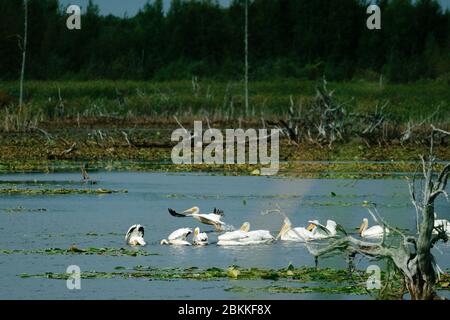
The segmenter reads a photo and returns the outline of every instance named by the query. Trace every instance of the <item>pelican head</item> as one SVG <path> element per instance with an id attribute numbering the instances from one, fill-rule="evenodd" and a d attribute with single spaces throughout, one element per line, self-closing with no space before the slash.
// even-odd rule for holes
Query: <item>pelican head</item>
<path id="1" fill-rule="evenodd" d="M 194 230 L 194 237 L 197 237 L 200 233 L 200 228 L 198 227 L 197 226 Z"/>
<path id="2" fill-rule="evenodd" d="M 279 233 L 276 238 L 276 240 L 277 240 L 285 234 L 290 230 L 292 225 L 289 219 L 287 218 L 285 218 L 284 222 L 281 228 Z"/>
<path id="3" fill-rule="evenodd" d="M 194 206 L 194 207 L 191 208 L 184 211 L 183 213 L 188 214 L 195 214 L 199 213 L 200 210 L 199 207 Z"/>
<path id="4" fill-rule="evenodd" d="M 359 229 L 358 233 L 361 234 L 366 230 L 367 230 L 367 229 L 369 225 L 368 219 L 366 218 L 364 218 L 362 223 Z"/>
<path id="5" fill-rule="evenodd" d="M 248 222 L 246 222 L 241 226 L 240 231 L 247 232 L 249 232 L 250 228 L 250 223 Z"/>
<path id="6" fill-rule="evenodd" d="M 307 231 L 311 232 L 316 228 L 319 223 L 319 221 L 317 220 L 311 220 L 313 221 L 309 221 L 309 224 L 306 229 Z"/>
<path id="7" fill-rule="evenodd" d="M 160 244 L 163 245 L 169 245 L 169 244 L 168 240 L 164 239 L 162 240 L 161 240 Z"/>

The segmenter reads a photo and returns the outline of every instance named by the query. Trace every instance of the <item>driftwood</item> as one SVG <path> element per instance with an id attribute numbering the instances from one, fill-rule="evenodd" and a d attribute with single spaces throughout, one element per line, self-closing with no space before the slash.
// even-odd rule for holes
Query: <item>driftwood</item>
<path id="1" fill-rule="evenodd" d="M 447 184 L 450 173 L 450 162 L 436 175 L 434 170 L 435 164 L 435 159 L 433 151 L 434 141 L 437 135 L 450 135 L 450 133 L 443 130 L 432 127 L 430 154 L 428 158 L 421 157 L 422 161 L 422 173 L 424 181 L 422 190 L 416 190 L 416 178 L 409 183 L 411 200 L 416 210 L 417 232 L 415 236 L 405 234 L 401 231 L 391 226 L 373 209 L 368 209 L 372 216 L 383 228 L 391 230 L 397 236 L 395 242 L 387 240 L 385 235 L 378 243 L 362 241 L 351 236 L 345 236 L 320 249 L 308 248 L 316 259 L 332 253 L 341 252 L 346 252 L 351 255 L 361 254 L 370 257 L 386 259 L 393 264 L 402 277 L 405 285 L 413 300 L 428 300 L 436 298 L 435 285 L 441 271 L 437 265 L 431 250 L 437 242 L 448 242 L 448 236 L 442 226 L 435 226 L 435 200 L 442 195 L 449 199 L 446 190 Z"/>
<path id="2" fill-rule="evenodd" d="M 74 150 L 76 146 L 76 142 L 74 142 L 69 148 L 61 152 L 60 156 L 61 154 L 61 156 L 69 154 Z"/>

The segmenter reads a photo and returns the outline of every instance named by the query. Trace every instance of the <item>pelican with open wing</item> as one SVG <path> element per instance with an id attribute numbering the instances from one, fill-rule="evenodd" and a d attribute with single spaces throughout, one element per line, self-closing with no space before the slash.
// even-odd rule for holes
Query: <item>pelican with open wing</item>
<path id="1" fill-rule="evenodd" d="M 145 240 L 144 239 L 144 228 L 141 224 L 137 224 L 132 226 L 131 226 L 127 232 L 125 238 L 125 240 L 128 245 L 135 246 L 145 246 L 146 244 Z"/>
<path id="2" fill-rule="evenodd" d="M 222 230 L 225 223 L 221 220 L 224 215 L 223 211 L 216 208 L 214 210 L 212 213 L 204 214 L 200 213 L 200 209 L 197 207 L 193 207 L 180 213 L 174 210 L 169 208 L 168 210 L 171 215 L 175 217 L 191 217 L 199 221 L 204 224 L 209 225 L 213 225 L 217 232 Z"/>

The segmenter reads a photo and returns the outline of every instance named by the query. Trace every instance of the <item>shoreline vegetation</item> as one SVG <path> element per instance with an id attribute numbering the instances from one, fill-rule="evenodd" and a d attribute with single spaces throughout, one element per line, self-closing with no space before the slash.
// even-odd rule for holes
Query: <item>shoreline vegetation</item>
<path id="1" fill-rule="evenodd" d="M 351 162 L 343 163 L 300 162 L 280 164 L 280 170 L 277 176 L 290 178 L 321 179 L 369 179 L 404 178 L 413 176 L 420 162 L 399 161 L 390 163 L 386 162 L 378 163 Z M 90 172 L 105 171 L 137 171 L 161 173 L 194 173 L 229 176 L 260 176 L 260 165 L 179 165 L 141 162 L 119 161 L 103 161 L 99 162 L 89 162 Z M 43 161 L 0 161 L 0 174 L 15 173 L 40 173 L 63 172 L 79 172 L 81 161 L 59 161 L 45 160 Z M 97 189 L 93 190 L 69 189 L 60 189 L 54 190 L 46 189 L 38 190 L 11 188 L 2 188 L 0 194 L 59 194 L 80 193 L 100 194 L 123 193 L 127 190 L 107 190 Z M 437 168 L 442 169 L 445 165 L 439 164 Z"/>
<path id="2" fill-rule="evenodd" d="M 224 125 L 238 124 L 245 125 L 262 125 L 261 119 L 272 121 L 289 115 L 289 107 L 301 110 L 306 114 L 311 109 L 317 94 L 317 88 L 322 86 L 323 79 L 319 77 L 315 80 L 301 80 L 294 78 L 275 78 L 268 81 L 252 81 L 249 86 L 249 113 L 245 114 L 244 82 L 240 81 L 220 81 L 193 77 L 192 80 L 162 81 L 102 80 L 76 81 L 72 80 L 56 81 L 44 81 L 32 80 L 26 81 L 25 92 L 25 106 L 22 111 L 22 116 L 34 115 L 44 129 L 74 127 L 90 127 L 94 125 L 104 128 L 121 126 L 178 124 L 173 119 L 174 115 L 188 123 L 208 117 L 210 121 Z M 348 112 L 367 112 L 386 104 L 384 112 L 395 124 L 406 125 L 410 122 L 435 121 L 450 118 L 450 99 L 449 82 L 445 80 L 423 80 L 407 83 L 394 83 L 363 80 L 326 82 L 334 100 L 344 104 Z M 14 133 L 14 126 L 7 130 L 5 125 L 7 110 L 12 116 L 18 106 L 19 86 L 18 81 L 0 81 L 0 108 L 2 119 L 0 129 Z"/>
<path id="3" fill-rule="evenodd" d="M 207 165 L 187 166 L 171 164 L 171 150 L 176 143 L 171 141 L 171 132 L 182 125 L 191 131 L 194 120 L 201 120 L 214 128 L 281 128 L 287 133 L 293 128 L 300 133 L 294 137 L 289 134 L 280 135 L 280 175 L 298 177 L 333 177 L 344 178 L 396 176 L 400 174 L 416 172 L 418 156 L 428 152 L 427 134 L 431 123 L 447 131 L 450 125 L 450 94 L 447 83 L 436 81 L 424 81 L 408 84 L 380 84 L 376 82 L 324 82 L 324 90 L 320 90 L 321 82 L 288 79 L 270 82 L 256 82 L 251 85 L 250 113 L 246 115 L 244 109 L 243 84 L 239 82 L 223 82 L 194 79 L 190 81 L 157 82 L 117 81 L 58 82 L 46 81 L 28 81 L 26 87 L 26 103 L 20 108 L 13 102 L 0 106 L 0 172 L 47 172 L 79 169 L 81 164 L 88 164 L 89 169 L 124 170 L 139 170 L 161 172 L 202 172 L 230 175 L 256 175 L 260 167 L 247 165 Z M 331 116 L 333 122 L 341 121 L 340 131 L 333 132 L 330 126 L 324 128 L 324 136 L 313 139 L 310 134 L 323 121 L 320 117 L 325 99 L 342 112 Z M 439 160 L 450 160 L 450 149 L 446 140 L 442 139 L 436 146 L 435 152 Z M 13 97 L 18 87 L 17 82 L 2 82 L 0 87 L 3 97 Z M 344 136 L 340 140 L 328 141 L 335 134 Z M 318 112 L 317 119 L 310 116 Z"/>

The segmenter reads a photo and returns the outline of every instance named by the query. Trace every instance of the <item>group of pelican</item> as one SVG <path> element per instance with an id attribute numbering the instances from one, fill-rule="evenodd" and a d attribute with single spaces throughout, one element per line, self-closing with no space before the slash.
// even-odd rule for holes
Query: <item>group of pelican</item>
<path id="1" fill-rule="evenodd" d="M 219 235 L 217 245 L 222 246 L 233 246 L 268 243 L 276 239 L 266 230 L 260 230 L 250 231 L 250 222 L 245 222 L 239 230 L 227 232 Z M 212 213 L 204 214 L 200 213 L 200 209 L 197 207 L 193 207 L 180 213 L 172 209 L 168 209 L 170 214 L 175 217 L 191 217 L 204 224 L 213 226 L 217 232 L 222 232 L 226 224 L 222 220 L 224 214 L 222 210 L 215 208 Z M 168 240 L 162 240 L 160 244 L 179 245 L 191 245 L 186 239 L 192 232 L 190 228 L 184 228 L 174 231 L 168 238 Z M 200 233 L 200 229 L 197 227 L 194 231 L 194 235 L 192 240 L 192 245 L 207 245 L 208 243 L 208 238 L 206 233 Z"/>
<path id="2" fill-rule="evenodd" d="M 270 243 L 276 239 L 271 235 L 269 231 L 265 230 L 260 230 L 250 231 L 250 222 L 245 222 L 239 230 L 224 233 L 218 237 L 217 245 L 222 246 L 231 246 L 254 245 Z"/>
<path id="3" fill-rule="evenodd" d="M 305 228 L 306 227 L 292 227 L 292 224 L 288 218 L 286 217 L 277 238 L 283 241 L 308 242 L 308 241 L 325 239 L 336 236 L 338 226 L 336 222 L 332 220 L 328 220 L 325 226 L 316 220 L 309 221 L 309 225 Z"/>
<path id="4" fill-rule="evenodd" d="M 307 242 L 317 240 L 321 240 L 334 237 L 339 233 L 346 235 L 347 234 L 343 227 L 332 220 L 327 220 L 326 225 L 321 224 L 319 221 L 315 220 L 309 221 L 309 225 L 306 227 L 297 227 L 293 228 L 290 220 L 286 217 L 277 239 L 284 241 Z M 380 225 L 376 225 L 369 228 L 369 223 L 367 218 L 364 218 L 358 232 L 362 238 L 373 239 L 381 238 L 390 232 L 389 229 L 381 227 Z"/>
<path id="5" fill-rule="evenodd" d="M 181 228 L 171 233 L 168 237 L 168 239 L 161 240 L 160 245 L 170 245 L 189 246 L 192 244 L 187 241 L 187 237 L 192 233 L 192 229 L 188 228 Z M 206 233 L 200 231 L 200 230 L 197 226 L 194 230 L 192 242 L 193 245 L 202 246 L 208 244 L 208 237 Z"/>
<path id="6" fill-rule="evenodd" d="M 245 222 L 238 230 L 225 232 L 219 235 L 217 245 L 222 246 L 237 246 L 267 244 L 277 240 L 295 242 L 307 242 L 335 237 L 339 233 L 346 235 L 344 228 L 333 220 L 327 220 L 325 225 L 321 224 L 318 220 L 310 220 L 307 227 L 293 227 L 291 222 L 286 216 L 282 226 L 276 238 L 267 230 L 250 230 L 250 222 Z M 182 228 L 174 231 L 167 238 L 160 241 L 160 245 L 189 246 L 204 246 L 209 244 L 208 234 L 201 231 L 198 226 L 193 230 L 190 228 Z M 172 209 L 168 209 L 170 214 L 175 217 L 190 217 L 204 224 L 213 226 L 217 232 L 223 232 L 226 225 L 222 220 L 224 214 L 222 210 L 214 209 L 212 213 L 202 214 L 198 207 L 193 207 L 182 212 L 178 212 Z M 373 226 L 369 228 L 369 220 L 364 218 L 358 232 L 362 238 L 373 239 L 381 238 L 391 232 L 387 228 L 377 225 Z M 144 238 L 144 227 L 138 224 L 131 226 L 125 237 L 125 241 L 132 246 L 142 246 L 146 245 Z M 447 220 L 435 220 L 445 228 L 449 228 L 450 225 Z M 192 234 L 192 242 L 188 241 L 188 237 Z"/>

